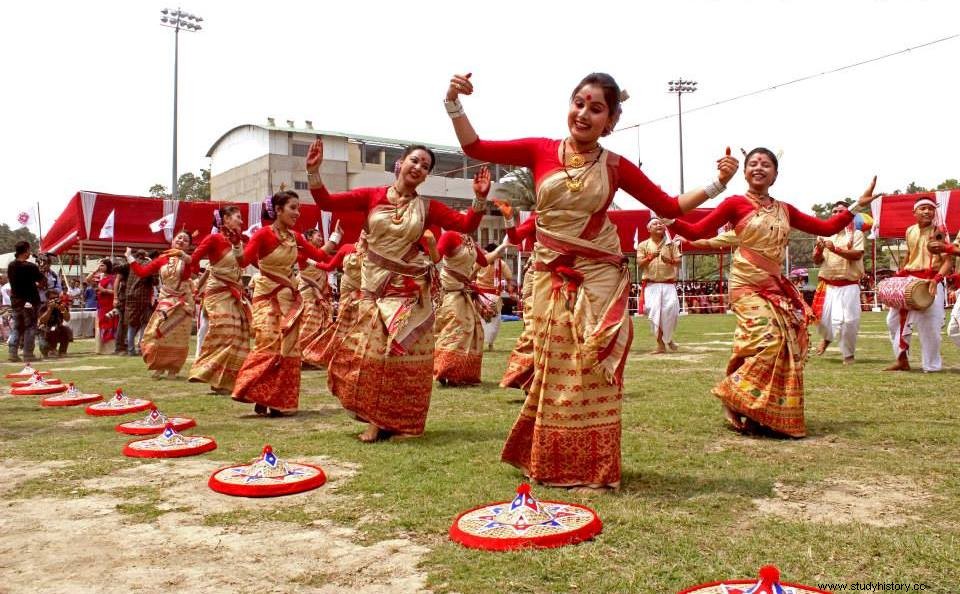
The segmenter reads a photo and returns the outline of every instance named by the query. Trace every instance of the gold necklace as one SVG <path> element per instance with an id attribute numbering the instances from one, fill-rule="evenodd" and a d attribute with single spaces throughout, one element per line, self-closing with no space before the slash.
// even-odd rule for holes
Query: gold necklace
<path id="1" fill-rule="evenodd" d="M 591 153 L 599 147 L 599 143 L 595 143 L 591 148 L 583 151 L 572 151 L 572 155 L 568 162 L 564 156 L 564 164 L 574 168 L 581 168 L 585 163 L 585 159 L 582 155 Z M 566 141 L 564 141 L 564 154 L 566 150 Z"/>
<path id="2" fill-rule="evenodd" d="M 411 196 L 405 196 L 397 189 L 396 185 L 390 187 L 396 195 L 396 200 L 394 204 L 394 212 L 390 220 L 395 224 L 401 224 L 406 211 L 413 199 L 418 195 L 415 193 Z"/>
<path id="3" fill-rule="evenodd" d="M 571 176 L 567 169 L 566 158 L 566 141 L 563 141 L 562 156 L 561 154 L 563 169 L 567 179 L 565 183 L 569 191 L 574 192 L 578 192 L 582 190 L 584 186 L 584 178 L 589 172 L 599 161 L 603 153 L 604 148 L 601 148 L 597 156 L 586 168 L 575 176 Z"/>

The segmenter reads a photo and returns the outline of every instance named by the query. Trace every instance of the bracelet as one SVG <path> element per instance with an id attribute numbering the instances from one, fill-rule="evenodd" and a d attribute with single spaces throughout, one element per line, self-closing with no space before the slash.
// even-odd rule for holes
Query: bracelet
<path id="1" fill-rule="evenodd" d="M 944 280 L 944 276 L 942 274 L 938 273 L 936 273 L 932 280 L 936 283 L 938 284 L 940 283 Z"/>
<path id="2" fill-rule="evenodd" d="M 504 222 L 505 228 L 509 229 L 517 227 L 516 226 L 516 222 L 514 218 L 512 217 L 508 217 L 510 218 L 505 217 Z"/>
<path id="3" fill-rule="evenodd" d="M 454 99 L 453 101 L 445 100 L 444 105 L 448 115 L 452 119 L 458 118 L 466 115 L 463 107 L 459 99 Z"/>
<path id="4" fill-rule="evenodd" d="M 330 235 L 329 239 L 332 243 L 337 244 L 339 244 L 342 239 L 342 235 L 339 231 L 335 231 Z"/>
<path id="5" fill-rule="evenodd" d="M 312 186 L 322 186 L 323 182 L 319 172 L 308 172 L 308 184 Z"/>
<path id="6" fill-rule="evenodd" d="M 486 199 L 476 198 L 472 201 L 471 207 L 474 211 L 481 212 L 485 212 L 487 204 Z"/>
<path id="7" fill-rule="evenodd" d="M 726 185 L 721 183 L 718 178 L 710 184 L 704 187 L 704 191 L 708 199 L 712 199 L 719 195 L 726 190 Z"/>

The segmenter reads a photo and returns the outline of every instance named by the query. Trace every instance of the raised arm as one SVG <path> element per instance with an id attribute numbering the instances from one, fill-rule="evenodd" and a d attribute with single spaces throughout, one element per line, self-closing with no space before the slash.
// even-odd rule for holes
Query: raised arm
<path id="1" fill-rule="evenodd" d="M 837 214 L 826 220 L 820 219 L 802 212 L 791 205 L 787 204 L 790 220 L 790 226 L 795 229 L 818 236 L 829 236 L 839 232 L 850 223 L 853 219 L 854 214 L 848 210 Z"/>
<path id="2" fill-rule="evenodd" d="M 293 232 L 299 249 L 309 258 L 318 263 L 327 261 L 331 258 L 331 254 L 324 249 L 318 248 L 304 238 L 302 234 L 296 231 L 291 231 Z"/>
<path id="3" fill-rule="evenodd" d="M 715 237 L 717 229 L 729 222 L 736 223 L 738 213 L 745 215 L 752 207 L 745 197 L 735 196 L 726 199 L 708 214 L 697 222 L 691 223 L 678 219 L 669 226 L 671 232 L 680 235 L 689 240 L 705 239 Z"/>
<path id="4" fill-rule="evenodd" d="M 444 257 L 452 257 L 463 243 L 462 236 L 460 233 L 453 231 L 444 231 L 437 242 L 437 251 Z"/>
<path id="5" fill-rule="evenodd" d="M 341 246 L 333 257 L 327 261 L 317 263 L 317 268 L 329 272 L 334 270 L 340 268 L 344 259 L 348 254 L 355 253 L 356 249 L 353 243 Z"/>
<path id="6" fill-rule="evenodd" d="M 306 161 L 306 168 L 308 175 L 308 186 L 316 204 L 323 210 L 342 212 L 347 211 L 356 211 L 367 212 L 371 203 L 370 198 L 371 192 L 375 188 L 360 188 L 340 193 L 330 194 L 324 185 L 319 172 L 323 159 L 323 142 L 319 136 L 310 146 Z"/>
<path id="7" fill-rule="evenodd" d="M 455 211 L 441 202 L 434 200 L 429 200 L 427 219 L 427 226 L 438 226 L 444 229 L 457 231 L 472 234 L 479 226 L 484 214 L 483 212 L 472 208 L 463 213 Z"/>
<path id="8" fill-rule="evenodd" d="M 147 265 L 142 265 L 135 260 L 130 261 L 128 258 L 130 269 L 133 272 L 139 277 L 143 278 L 155 275 L 159 272 L 163 265 L 167 264 L 169 260 L 169 256 L 160 256 L 150 261 Z"/>
<path id="9" fill-rule="evenodd" d="M 621 157 L 619 166 L 620 176 L 620 187 L 661 216 L 674 218 L 695 208 L 707 200 L 717 196 L 726 189 L 726 185 L 738 168 L 739 163 L 730 153 L 730 148 L 726 147 L 726 155 L 717 160 L 718 179 L 704 187 L 683 193 L 677 198 L 671 197 L 655 184 L 634 164 Z"/>

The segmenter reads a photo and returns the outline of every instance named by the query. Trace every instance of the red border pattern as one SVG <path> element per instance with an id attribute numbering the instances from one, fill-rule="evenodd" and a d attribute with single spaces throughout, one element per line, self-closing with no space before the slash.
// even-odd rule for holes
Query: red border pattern
<path id="1" fill-rule="evenodd" d="M 314 489 L 319 487 L 326 483 L 327 478 L 321 467 L 311 464 L 297 462 L 293 464 L 312 468 L 318 471 L 317 476 L 302 481 L 287 483 L 280 482 L 272 485 L 255 486 L 249 485 L 239 485 L 226 483 L 216 479 L 216 475 L 225 470 L 248 466 L 247 464 L 227 466 L 219 468 L 212 473 L 208 481 L 208 485 L 212 490 L 226 495 L 246 497 L 269 497 L 280 496 L 298 493 Z"/>
<path id="2" fill-rule="evenodd" d="M 498 502 L 479 506 L 465 511 L 457 516 L 448 532 L 451 540 L 469 548 L 494 551 L 504 551 L 522 548 L 555 548 L 567 545 L 579 543 L 593 538 L 602 531 L 603 524 L 594 510 L 581 505 L 563 502 L 539 500 L 540 505 L 553 504 L 565 505 L 587 511 L 593 515 L 593 520 L 584 526 L 574 531 L 531 538 L 487 538 L 465 532 L 458 527 L 460 519 L 466 515 L 483 508 L 499 505 L 510 505 L 511 501 Z"/>

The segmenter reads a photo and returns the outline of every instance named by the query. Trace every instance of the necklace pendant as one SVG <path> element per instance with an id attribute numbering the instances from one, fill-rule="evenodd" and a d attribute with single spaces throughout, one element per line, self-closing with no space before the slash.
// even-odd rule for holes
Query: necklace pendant
<path id="1" fill-rule="evenodd" d="M 582 180 L 578 179 L 569 179 L 565 182 L 567 188 L 572 192 L 578 192 L 582 190 L 584 185 Z"/>
<path id="2" fill-rule="evenodd" d="M 583 166 L 585 161 L 581 154 L 575 154 L 570 157 L 569 162 L 569 166 L 574 168 L 578 168 Z"/>

